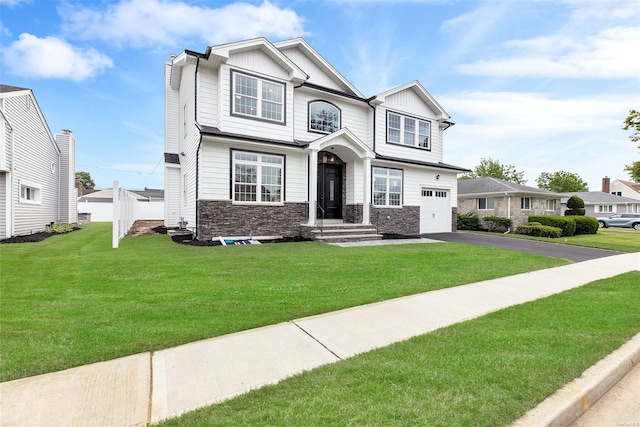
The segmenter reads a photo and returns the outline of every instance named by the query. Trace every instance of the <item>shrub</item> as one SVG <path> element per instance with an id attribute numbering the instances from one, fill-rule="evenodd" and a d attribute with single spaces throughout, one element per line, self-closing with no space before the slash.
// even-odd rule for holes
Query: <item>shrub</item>
<path id="1" fill-rule="evenodd" d="M 457 230 L 480 230 L 480 219 L 475 213 L 471 212 L 464 214 L 457 214 Z"/>
<path id="2" fill-rule="evenodd" d="M 574 234 L 576 229 L 576 223 L 574 217 L 548 216 L 530 216 L 528 221 L 538 222 L 543 225 L 554 227 L 562 228 L 562 236 L 570 236 Z"/>
<path id="3" fill-rule="evenodd" d="M 527 235 L 532 236 L 541 237 L 558 238 L 562 236 L 562 229 L 558 227 L 555 227 L 543 225 L 533 225 L 530 224 L 518 226 L 515 232 L 517 234 Z"/>
<path id="4" fill-rule="evenodd" d="M 599 228 L 598 220 L 596 218 L 585 216 L 578 216 L 573 218 L 576 223 L 576 230 L 574 235 L 589 234 L 596 234 Z"/>
<path id="5" fill-rule="evenodd" d="M 567 201 L 567 209 L 564 214 L 566 216 L 584 216 L 586 212 L 584 202 L 579 196 L 573 194 Z"/>
<path id="6" fill-rule="evenodd" d="M 490 232 L 492 232 L 501 229 L 507 230 L 512 224 L 512 220 L 508 218 L 501 217 L 495 216 L 486 216 L 482 218 Z"/>
<path id="7" fill-rule="evenodd" d="M 73 231 L 73 227 L 71 224 L 63 223 L 54 223 L 49 226 L 48 231 L 50 233 L 55 233 L 60 234 L 67 233 Z"/>

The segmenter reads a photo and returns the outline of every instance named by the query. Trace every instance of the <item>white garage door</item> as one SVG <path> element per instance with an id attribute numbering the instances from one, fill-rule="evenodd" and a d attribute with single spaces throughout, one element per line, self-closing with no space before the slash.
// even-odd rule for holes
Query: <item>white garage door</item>
<path id="1" fill-rule="evenodd" d="M 420 223 L 420 233 L 451 232 L 452 218 L 450 200 L 450 190 L 423 188 L 421 196 Z"/>

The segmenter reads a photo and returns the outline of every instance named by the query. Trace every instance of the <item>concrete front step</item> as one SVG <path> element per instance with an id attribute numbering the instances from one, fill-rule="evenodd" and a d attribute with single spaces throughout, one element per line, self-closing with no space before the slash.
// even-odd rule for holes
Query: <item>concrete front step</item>
<path id="1" fill-rule="evenodd" d="M 308 227 L 306 235 L 315 240 L 322 241 L 330 243 L 371 240 L 377 240 L 382 239 L 382 235 L 378 233 L 376 229 L 370 225 L 348 223 L 344 223 L 338 220 L 328 220 L 320 225 Z"/>
<path id="2" fill-rule="evenodd" d="M 378 240 L 382 239 L 383 236 L 379 234 L 361 234 L 339 235 L 329 235 L 325 234 L 321 236 L 315 236 L 314 240 L 322 241 L 328 243 L 337 243 L 359 241 Z"/>

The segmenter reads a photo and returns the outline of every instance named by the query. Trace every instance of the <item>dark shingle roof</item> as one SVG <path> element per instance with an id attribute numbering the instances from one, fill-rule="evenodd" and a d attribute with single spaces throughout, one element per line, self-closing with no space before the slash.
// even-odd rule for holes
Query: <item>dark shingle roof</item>
<path id="1" fill-rule="evenodd" d="M 30 89 L 18 87 L 8 85 L 0 84 L 0 93 L 5 93 L 19 91 L 29 90 Z"/>
<path id="2" fill-rule="evenodd" d="M 537 195 L 549 197 L 560 197 L 560 194 L 551 192 L 547 190 L 515 183 L 495 178 L 487 177 L 480 177 L 482 178 L 464 179 L 458 179 L 458 195 L 488 194 L 503 194 L 507 193 L 512 194 L 518 193 L 523 194 Z"/>

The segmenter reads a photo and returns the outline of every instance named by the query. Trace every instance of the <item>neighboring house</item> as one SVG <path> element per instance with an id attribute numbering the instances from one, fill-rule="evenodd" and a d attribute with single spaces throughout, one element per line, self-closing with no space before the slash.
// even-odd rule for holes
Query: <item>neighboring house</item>
<path id="1" fill-rule="evenodd" d="M 93 191 L 78 198 L 78 212 L 82 214 L 91 214 L 91 222 L 113 222 L 114 207 L 113 206 L 113 189 L 106 189 L 104 190 Z M 135 212 L 131 212 L 135 219 L 146 220 L 164 220 L 164 190 L 146 188 L 143 190 L 127 190 L 133 194 L 137 202 L 135 206 Z"/>
<path id="2" fill-rule="evenodd" d="M 31 89 L 0 84 L 0 239 L 43 231 L 54 222 L 76 224 L 77 220 L 75 178 L 75 141 L 71 131 L 66 130 L 60 135 L 53 136 Z"/>
<path id="3" fill-rule="evenodd" d="M 637 200 L 640 200 L 640 184 L 628 181 L 621 180 L 617 179 L 609 184 L 609 178 L 605 177 L 603 180 L 603 192 L 611 193 L 612 194 Z"/>
<path id="4" fill-rule="evenodd" d="M 585 207 L 585 215 L 595 217 L 605 217 L 615 213 L 640 213 L 640 200 L 616 195 L 604 192 L 597 191 L 595 192 L 581 192 L 561 193 L 562 215 L 567 209 L 567 201 L 571 196 L 576 195 L 584 201 Z"/>
<path id="5" fill-rule="evenodd" d="M 301 38 L 274 43 L 262 38 L 208 47 L 204 54 L 185 50 L 165 65 L 165 225 L 174 228 L 183 217 L 198 239 L 249 234 L 294 236 L 307 235 L 310 228 L 330 222 L 375 226 L 379 233 L 412 234 L 449 231 L 455 226 L 457 174 L 469 170 L 443 163 L 443 132 L 452 125 L 448 112 L 416 81 L 367 98 Z"/>
<path id="6" fill-rule="evenodd" d="M 519 225 L 528 224 L 528 217 L 534 215 L 560 215 L 560 195 L 546 190 L 489 177 L 471 179 L 458 179 L 458 209 L 460 213 L 468 213 L 475 212 L 481 218 L 487 216 L 497 216 L 512 219 L 512 230 Z"/>

